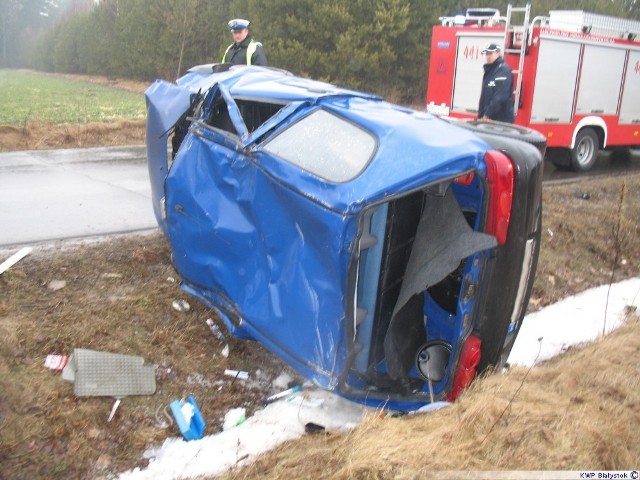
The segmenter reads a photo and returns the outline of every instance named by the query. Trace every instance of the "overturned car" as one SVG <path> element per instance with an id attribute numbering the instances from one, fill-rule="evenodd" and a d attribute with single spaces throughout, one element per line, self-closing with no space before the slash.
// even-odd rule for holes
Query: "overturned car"
<path id="1" fill-rule="evenodd" d="M 205 65 L 193 68 L 174 84 L 158 80 L 146 90 L 148 159 L 155 215 L 171 246 L 173 262 L 183 289 L 217 311 L 228 329 L 237 337 L 257 340 L 315 384 L 360 403 L 409 411 L 434 401 L 455 399 L 479 371 L 504 365 L 524 316 L 533 282 L 540 245 L 544 138 L 529 129 L 487 122 L 453 124 L 434 116 L 391 104 L 376 96 L 294 76 L 285 71 L 263 67 Z"/>

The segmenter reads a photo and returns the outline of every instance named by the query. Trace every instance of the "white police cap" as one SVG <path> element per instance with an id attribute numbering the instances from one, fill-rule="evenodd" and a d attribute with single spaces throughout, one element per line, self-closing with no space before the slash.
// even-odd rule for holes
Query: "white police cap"
<path id="1" fill-rule="evenodd" d="M 229 21 L 228 24 L 228 28 L 233 31 L 234 30 L 242 30 L 249 27 L 250 23 L 250 21 L 243 19 L 237 18 L 239 19 L 234 19 Z"/>

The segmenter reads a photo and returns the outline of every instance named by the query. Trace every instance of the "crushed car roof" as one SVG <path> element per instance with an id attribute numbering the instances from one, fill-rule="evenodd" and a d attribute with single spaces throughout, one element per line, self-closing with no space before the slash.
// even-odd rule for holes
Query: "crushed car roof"
<path id="1" fill-rule="evenodd" d="M 376 148 L 366 167 L 355 177 L 343 182 L 330 182 L 286 162 L 275 162 L 270 154 L 260 158 L 260 139 L 250 138 L 246 147 L 252 149 L 263 166 L 283 181 L 295 175 L 295 189 L 335 210 L 351 213 L 358 210 L 363 201 L 374 202 L 400 190 L 406 191 L 443 178 L 443 167 L 454 176 L 478 168 L 487 145 L 472 133 L 456 127 L 429 114 L 394 105 L 377 96 L 341 88 L 318 81 L 296 77 L 282 70 L 253 66 L 249 67 L 239 66 L 220 73 L 212 73 L 211 65 L 193 68 L 171 88 L 190 93 L 205 92 L 217 85 L 224 87 L 234 99 L 251 99 L 262 102 L 289 104 L 298 102 L 327 110 L 372 133 L 376 140 Z M 294 114 L 282 122 L 283 126 L 297 121 L 308 113 L 308 107 L 305 114 Z M 154 98 L 153 86 L 147 93 L 148 102 Z"/>

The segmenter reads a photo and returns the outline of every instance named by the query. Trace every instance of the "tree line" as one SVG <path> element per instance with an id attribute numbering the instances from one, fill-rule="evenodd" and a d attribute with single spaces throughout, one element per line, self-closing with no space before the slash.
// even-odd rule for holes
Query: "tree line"
<path id="1" fill-rule="evenodd" d="M 478 7 L 450 0 L 118 0 L 101 0 L 84 4 L 71 15 L 64 16 L 34 41 L 24 61 L 27 66 L 44 71 L 101 75 L 151 81 L 157 78 L 173 80 L 194 65 L 219 62 L 226 48 L 232 40 L 226 25 L 230 18 L 245 18 L 252 21 L 252 36 L 263 43 L 270 65 L 302 75 L 356 89 L 374 92 L 396 101 L 415 102 L 424 97 L 426 82 L 432 27 L 439 23 L 438 17 L 463 13 L 467 7 Z M 551 9 L 581 10 L 627 18 L 640 18 L 638 0 L 554 0 L 539 0 L 532 3 L 532 15 L 547 15 Z M 506 13 L 508 1 L 497 0 L 486 5 Z M 51 0 L 0 0 L 2 2 L 31 4 L 40 1 L 51 6 Z"/>

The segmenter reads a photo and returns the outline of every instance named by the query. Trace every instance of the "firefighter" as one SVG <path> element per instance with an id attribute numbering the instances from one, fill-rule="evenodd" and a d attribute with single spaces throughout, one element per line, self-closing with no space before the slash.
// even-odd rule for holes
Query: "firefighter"
<path id="1" fill-rule="evenodd" d="M 222 63 L 228 63 L 236 65 L 255 65 L 268 66 L 267 59 L 261 43 L 253 40 L 249 32 L 250 21 L 243 19 L 233 19 L 228 22 L 228 27 L 233 37 L 234 42 L 226 50 L 222 59 Z"/>
<path id="2" fill-rule="evenodd" d="M 483 119 L 489 119 L 503 122 L 514 123 L 514 107 L 512 98 L 513 90 L 513 76 L 511 70 L 505 62 L 500 53 L 502 48 L 493 42 L 480 52 L 486 56 L 486 63 L 484 66 L 484 72 L 478 112 L 478 118 Z"/>

